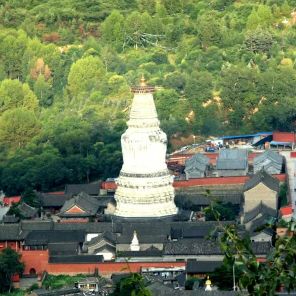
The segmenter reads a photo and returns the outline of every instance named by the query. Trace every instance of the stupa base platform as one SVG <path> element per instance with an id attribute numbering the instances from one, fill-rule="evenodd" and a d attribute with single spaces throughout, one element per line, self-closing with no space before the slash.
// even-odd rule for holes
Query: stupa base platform
<path id="1" fill-rule="evenodd" d="M 135 203 L 132 204 L 128 203 L 118 203 L 117 201 L 117 206 L 114 215 L 119 217 L 126 218 L 157 218 L 176 215 L 178 211 L 177 208 L 173 202 L 169 201 L 170 202 L 162 203 L 141 203 L 143 204 Z"/>
<path id="2" fill-rule="evenodd" d="M 154 222 L 163 222 L 168 223 L 172 222 L 179 221 L 178 216 L 178 214 L 175 215 L 158 217 L 132 217 L 134 218 L 128 217 L 115 216 L 113 215 L 108 217 L 108 222 L 109 220 L 112 221 L 114 223 L 134 223 L 132 222 L 140 223 L 144 223 L 149 221 Z"/>

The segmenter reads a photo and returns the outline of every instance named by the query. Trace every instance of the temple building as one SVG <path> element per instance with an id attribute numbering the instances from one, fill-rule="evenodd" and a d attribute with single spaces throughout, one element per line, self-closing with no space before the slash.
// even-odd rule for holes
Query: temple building
<path id="1" fill-rule="evenodd" d="M 117 187 L 115 198 L 117 205 L 115 212 L 115 216 L 127 218 L 145 218 L 149 217 L 154 218 L 172 216 L 178 212 L 174 202 L 173 176 L 170 175 L 165 161 L 167 144 L 167 136 L 160 128 L 160 123 L 158 119 L 153 97 L 154 87 L 146 85 L 144 78 L 142 78 L 140 85 L 132 88 L 134 94 L 129 121 L 127 122 L 128 128 L 122 136 L 121 141 L 123 157 L 123 165 L 119 176 L 116 181 Z"/>
<path id="2" fill-rule="evenodd" d="M 186 180 L 194 178 L 201 178 L 205 177 L 208 170 L 209 164 L 210 163 L 208 157 L 200 153 L 197 153 L 190 158 L 185 161 L 185 169 L 184 171 L 186 175 Z"/>
<path id="3" fill-rule="evenodd" d="M 265 151 L 265 152 L 254 158 L 254 162 L 253 167 L 254 165 L 254 173 L 256 173 L 263 169 L 269 174 L 280 174 L 282 170 L 283 164 L 283 156 L 276 152 L 270 149 Z"/>

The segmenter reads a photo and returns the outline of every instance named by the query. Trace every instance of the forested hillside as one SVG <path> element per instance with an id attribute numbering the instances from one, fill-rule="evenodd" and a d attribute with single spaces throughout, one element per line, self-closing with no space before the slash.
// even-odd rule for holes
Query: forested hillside
<path id="1" fill-rule="evenodd" d="M 94 0 L 0 0 L 0 187 L 8 194 L 18 194 L 29 188 L 41 190 L 52 190 L 66 183 L 87 182 L 100 178 L 117 176 L 121 164 L 120 135 L 124 129 L 131 99 L 129 88 L 144 74 L 149 83 L 158 87 L 155 99 L 163 128 L 169 136 L 177 134 L 216 135 L 233 133 L 278 130 L 294 130 L 296 115 L 296 71 L 295 67 L 296 47 L 296 0 L 267 0 L 263 1 L 239 0 Z"/>

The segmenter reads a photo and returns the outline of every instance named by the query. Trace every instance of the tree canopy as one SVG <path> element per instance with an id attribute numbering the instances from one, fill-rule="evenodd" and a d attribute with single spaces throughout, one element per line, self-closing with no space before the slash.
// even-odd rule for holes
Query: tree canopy
<path id="1" fill-rule="evenodd" d="M 2 250 L 0 254 L 0 292 L 10 292 L 10 291 L 12 287 L 12 276 L 15 274 L 20 274 L 23 272 L 24 268 L 24 264 L 20 262 L 20 257 L 22 256 L 15 251 L 9 248 L 5 248 L 7 249 Z"/>
<path id="2" fill-rule="evenodd" d="M 120 135 L 124 131 L 131 101 L 130 87 L 137 83 L 143 73 L 150 84 L 157 87 L 155 99 L 162 127 L 169 137 L 187 136 L 193 134 L 203 136 L 216 136 L 234 133 L 250 133 L 266 130 L 294 131 L 296 119 L 295 80 L 296 19 L 293 10 L 296 4 L 294 0 L 278 1 L 189 0 L 185 1 L 157 0 L 148 1 L 144 0 L 94 1 L 68 0 L 57 6 L 56 0 L 40 1 L 23 1 L 7 0 L 0 4 L 0 177 L 0 188 L 19 194 L 28 184 L 33 188 L 60 188 L 67 182 L 85 182 L 118 175 L 121 164 Z M 26 172 L 15 180 L 11 174 L 19 170 Z M 41 159 L 49 159 L 48 166 L 40 163 Z M 52 172 L 42 176 L 43 180 L 37 175 L 48 170 Z M 23 169 L 28 165 L 37 169 Z M 55 182 L 52 176 L 58 171 Z"/>

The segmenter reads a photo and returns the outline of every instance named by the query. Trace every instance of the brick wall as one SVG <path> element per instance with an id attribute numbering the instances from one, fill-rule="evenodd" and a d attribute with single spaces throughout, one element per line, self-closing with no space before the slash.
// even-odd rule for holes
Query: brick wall
<path id="1" fill-rule="evenodd" d="M 24 261 L 25 267 L 24 274 L 29 274 L 31 269 L 35 270 L 37 274 L 41 274 L 43 271 L 47 270 L 49 254 L 48 256 L 48 250 L 41 250 L 31 251 L 33 250 L 27 251 L 23 250 L 19 253 L 22 255 L 21 259 L 23 263 Z"/>
<path id="2" fill-rule="evenodd" d="M 48 250 L 43 251 L 40 250 L 36 251 L 21 251 L 21 260 L 25 263 L 25 267 L 24 274 L 29 274 L 31 269 L 35 270 L 37 274 L 41 274 L 44 270 L 51 274 L 67 274 L 71 275 L 80 274 L 89 274 L 94 273 L 97 268 L 100 274 L 105 276 L 109 276 L 113 273 L 121 273 L 136 272 L 140 272 L 142 267 L 181 267 L 185 266 L 185 262 L 132 262 L 128 263 L 124 262 L 106 262 L 100 263 L 76 264 L 48 263 L 49 256 L 48 255 Z"/>
<path id="3" fill-rule="evenodd" d="M 51 274 L 68 274 L 73 275 L 81 273 L 90 274 L 95 272 L 96 268 L 102 276 L 111 276 L 112 273 L 123 273 L 136 272 L 140 272 L 142 267 L 184 267 L 186 262 L 132 262 L 128 263 L 118 262 L 104 262 L 106 263 L 90 264 L 48 264 L 47 271 Z"/>
<path id="4" fill-rule="evenodd" d="M 239 184 L 245 184 L 245 182 L 251 177 L 247 176 L 235 176 L 231 177 L 215 177 L 209 178 L 211 177 L 205 178 L 199 178 L 181 181 L 174 181 L 174 184 L 173 184 L 175 188 L 187 187 L 196 186 L 214 185 L 218 185 Z M 278 175 L 273 175 L 273 177 L 277 178 L 280 182 L 284 182 L 286 179 L 286 175 L 284 174 L 276 174 Z"/>

